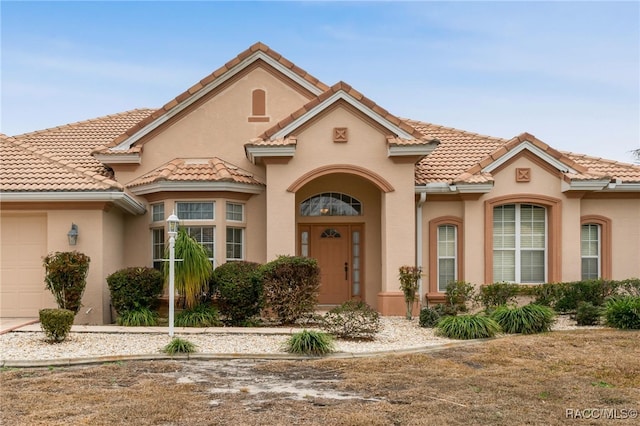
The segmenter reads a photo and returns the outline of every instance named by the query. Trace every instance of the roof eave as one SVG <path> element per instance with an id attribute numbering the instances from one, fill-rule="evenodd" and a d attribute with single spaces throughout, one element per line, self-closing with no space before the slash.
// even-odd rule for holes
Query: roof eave
<path id="1" fill-rule="evenodd" d="M 388 157 L 407 156 L 419 156 L 423 157 L 430 154 L 437 148 L 438 144 L 437 142 L 430 142 L 430 143 L 407 145 L 390 145 L 388 148 Z"/>
<path id="2" fill-rule="evenodd" d="M 136 195 L 144 195 L 153 193 L 183 191 L 187 192 L 194 191 L 218 191 L 257 194 L 264 192 L 264 186 L 257 184 L 251 184 L 235 182 L 222 182 L 200 181 L 160 181 L 129 188 L 130 191 Z"/>
<path id="3" fill-rule="evenodd" d="M 140 153 L 122 154 L 102 154 L 94 153 L 93 156 L 94 158 L 104 164 L 141 164 L 141 158 Z"/>
<path id="4" fill-rule="evenodd" d="M 258 161 L 263 158 L 270 158 L 274 157 L 281 158 L 291 158 L 295 155 L 296 147 L 292 145 L 293 146 L 267 146 L 245 145 L 245 150 L 247 158 L 254 164 L 257 164 Z"/>
<path id="5" fill-rule="evenodd" d="M 146 213 L 146 208 L 144 204 L 125 192 L 119 191 L 38 191 L 31 192 L 27 190 L 22 192 L 0 192 L 0 200 L 3 202 L 112 202 L 119 207 L 131 214 L 140 215 Z"/>

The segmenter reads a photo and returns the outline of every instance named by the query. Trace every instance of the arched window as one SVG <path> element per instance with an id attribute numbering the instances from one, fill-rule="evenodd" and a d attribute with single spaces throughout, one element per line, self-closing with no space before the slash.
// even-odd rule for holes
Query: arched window
<path id="1" fill-rule="evenodd" d="M 429 300 L 439 300 L 442 298 L 447 286 L 450 282 L 463 280 L 463 223 L 461 218 L 452 216 L 444 216 L 430 220 L 429 225 L 429 283 L 428 294 Z"/>
<path id="2" fill-rule="evenodd" d="M 362 214 L 362 205 L 360 201 L 346 194 L 330 192 L 315 195 L 303 201 L 300 205 L 300 212 L 301 216 L 358 216 Z"/>
<path id="3" fill-rule="evenodd" d="M 597 215 L 589 215 L 581 217 L 581 276 L 583 280 L 603 278 L 601 279 L 611 279 L 612 264 L 611 259 L 611 219 Z"/>

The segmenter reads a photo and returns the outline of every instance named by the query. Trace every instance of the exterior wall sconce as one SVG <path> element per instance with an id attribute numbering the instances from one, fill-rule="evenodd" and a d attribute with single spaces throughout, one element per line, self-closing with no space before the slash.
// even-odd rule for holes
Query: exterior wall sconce
<path id="1" fill-rule="evenodd" d="M 78 227 L 76 224 L 72 223 L 70 231 L 67 234 L 69 245 L 74 246 L 77 244 L 78 234 L 79 236 Z"/>

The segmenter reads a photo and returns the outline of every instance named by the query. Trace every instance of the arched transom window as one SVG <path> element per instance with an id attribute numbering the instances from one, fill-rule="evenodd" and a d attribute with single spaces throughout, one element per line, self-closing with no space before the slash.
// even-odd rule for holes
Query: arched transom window
<path id="1" fill-rule="evenodd" d="M 360 201 L 346 194 L 330 192 L 315 195 L 303 201 L 300 205 L 300 214 L 303 216 L 358 216 L 362 214 L 362 205 Z"/>

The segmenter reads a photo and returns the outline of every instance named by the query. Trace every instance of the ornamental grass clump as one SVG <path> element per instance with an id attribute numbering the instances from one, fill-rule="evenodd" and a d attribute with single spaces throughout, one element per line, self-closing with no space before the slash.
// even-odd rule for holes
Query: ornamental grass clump
<path id="1" fill-rule="evenodd" d="M 530 304 L 525 306 L 519 307 L 500 306 L 493 312 L 491 316 L 500 326 L 504 332 L 512 334 L 532 334 L 550 331 L 555 315 L 554 311 L 550 307 L 534 304 Z"/>
<path id="2" fill-rule="evenodd" d="M 177 338 L 179 337 L 174 337 L 171 342 L 164 347 L 162 351 L 170 355 L 174 355 L 180 353 L 191 353 L 196 352 L 196 345 L 189 341 L 185 339 Z"/>
<path id="3" fill-rule="evenodd" d="M 621 329 L 640 329 L 640 297 L 628 296 L 620 296 L 609 299 L 605 306 L 604 315 L 606 320 L 606 324 L 613 327 Z"/>
<path id="4" fill-rule="evenodd" d="M 136 309 L 123 311 L 117 316 L 116 323 L 121 326 L 129 326 L 133 327 L 138 326 L 156 326 L 158 323 L 158 314 L 157 312 L 145 307 L 141 307 Z"/>
<path id="5" fill-rule="evenodd" d="M 285 350 L 290 353 L 304 355 L 322 356 L 334 352 L 334 342 L 332 336 L 323 332 L 304 330 L 294 334 L 285 342 Z"/>
<path id="6" fill-rule="evenodd" d="M 455 339 L 476 339 L 493 337 L 501 330 L 499 324 L 491 318 L 481 314 L 474 315 L 468 314 L 466 315 L 450 316 L 444 317 L 437 323 L 437 334 L 444 337 Z"/>
<path id="7" fill-rule="evenodd" d="M 174 321 L 174 325 L 178 327 L 217 327 L 223 325 L 219 318 L 218 310 L 214 307 L 204 303 L 198 305 L 193 308 L 185 309 L 177 314 Z"/>

